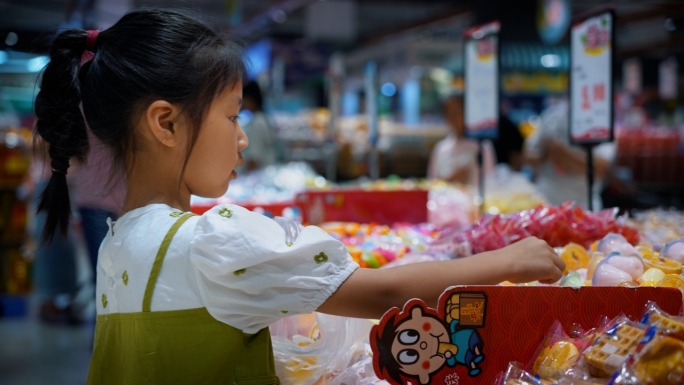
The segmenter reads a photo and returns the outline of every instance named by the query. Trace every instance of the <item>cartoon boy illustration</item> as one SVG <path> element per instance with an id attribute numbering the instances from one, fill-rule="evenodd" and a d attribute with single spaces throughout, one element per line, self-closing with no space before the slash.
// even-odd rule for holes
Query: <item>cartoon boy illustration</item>
<path id="1" fill-rule="evenodd" d="M 482 351 L 483 343 L 477 329 L 460 327 L 459 294 L 454 294 L 446 303 L 445 314 L 446 322 L 441 320 L 421 302 L 409 303 L 399 315 L 400 321 L 396 326 L 396 314 L 389 318 L 383 331 L 375 330 L 372 337 L 380 353 L 377 364 L 380 373 L 384 372 L 397 383 L 403 384 L 401 375 L 417 378 L 421 384 L 429 384 L 430 375 L 439 371 L 445 364 L 451 367 L 461 365 L 466 367 L 470 376 L 477 376 L 482 370 L 478 367 L 484 358 Z M 410 312 L 410 317 L 402 317 L 406 312 Z"/>

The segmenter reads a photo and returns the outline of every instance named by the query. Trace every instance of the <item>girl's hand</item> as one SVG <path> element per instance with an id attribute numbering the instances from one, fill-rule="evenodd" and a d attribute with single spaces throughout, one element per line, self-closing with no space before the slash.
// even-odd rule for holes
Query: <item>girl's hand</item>
<path id="1" fill-rule="evenodd" d="M 560 279 L 565 268 L 565 264 L 551 247 L 544 241 L 535 237 L 529 237 L 502 249 L 492 252 L 495 256 L 496 260 L 504 266 L 508 266 L 509 272 L 508 282 L 517 283 L 523 283 L 537 281 L 547 284 L 556 282 Z"/>

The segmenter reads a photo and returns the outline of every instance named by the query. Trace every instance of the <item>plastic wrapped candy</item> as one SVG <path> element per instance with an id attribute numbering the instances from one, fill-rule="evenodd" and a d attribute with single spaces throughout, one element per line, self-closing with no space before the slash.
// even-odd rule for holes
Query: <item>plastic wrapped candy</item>
<path id="1" fill-rule="evenodd" d="M 680 263 L 684 263 L 684 238 L 680 238 L 669 242 L 665 245 L 661 251 L 661 255 L 667 258 L 671 259 Z"/>
<path id="2" fill-rule="evenodd" d="M 604 258 L 605 260 L 605 254 L 600 252 L 593 252 L 587 270 L 586 279 L 588 280 L 592 280 L 597 266 Z"/>
<path id="3" fill-rule="evenodd" d="M 649 301 L 646 305 L 646 310 L 641 320 L 641 323 L 648 326 L 655 326 L 660 331 L 684 340 L 684 317 L 671 315 L 664 311 L 653 301 Z"/>
<path id="4" fill-rule="evenodd" d="M 585 350 L 591 343 L 591 334 L 583 333 L 575 339 L 566 334 L 560 322 L 556 321 L 552 326 L 546 337 L 534 355 L 534 360 L 528 367 L 529 371 L 534 375 L 546 380 L 554 380 L 562 377 L 567 370 L 578 362 L 581 357 L 581 352 Z"/>
<path id="5" fill-rule="evenodd" d="M 396 224 L 392 227 L 369 224 L 362 224 L 351 222 L 333 222 L 320 225 L 323 229 L 348 247 L 350 255 L 361 267 L 372 268 L 379 268 L 387 264 L 401 260 L 408 253 L 420 253 L 427 254 L 437 257 L 441 252 L 428 253 L 428 250 L 437 233 L 430 225 Z"/>
<path id="6" fill-rule="evenodd" d="M 684 341 L 664 335 L 656 334 L 653 339 L 646 343 L 641 351 L 636 356 L 632 365 L 633 372 L 640 381 L 646 385 L 674 385 L 681 384 L 684 380 Z"/>
<path id="7" fill-rule="evenodd" d="M 653 245 L 661 245 L 675 239 L 684 237 L 684 213 L 680 211 L 657 209 L 637 213 L 634 218 L 629 220 L 630 224 L 637 228 L 643 236 L 643 240 Z"/>
<path id="8" fill-rule="evenodd" d="M 438 228 L 450 227 L 459 228 L 472 224 L 477 217 L 478 213 L 477 207 L 473 203 L 473 196 L 465 190 L 454 185 L 445 185 L 435 185 L 430 190 L 427 204 L 428 214 L 428 222 Z"/>
<path id="9" fill-rule="evenodd" d="M 649 268 L 636 280 L 643 286 L 654 286 L 663 279 L 664 279 L 666 275 L 662 270 L 655 268 Z"/>
<path id="10" fill-rule="evenodd" d="M 576 271 L 572 271 L 560 281 L 559 286 L 575 287 L 579 287 L 584 286 L 584 282 L 580 274 Z"/>
<path id="11" fill-rule="evenodd" d="M 682 273 L 682 264 L 678 262 L 662 256 L 657 252 L 653 252 L 652 254 L 644 256 L 644 261 L 647 268 L 656 268 L 662 271 L 666 274 L 673 274 L 678 275 Z"/>
<path id="12" fill-rule="evenodd" d="M 612 254 L 606 258 L 606 262 L 611 265 L 627 273 L 631 276 L 633 280 L 636 280 L 644 274 L 644 264 L 640 257 L 628 255 Z"/>
<path id="13" fill-rule="evenodd" d="M 631 354 L 635 352 L 645 333 L 646 329 L 643 325 L 632 322 L 625 316 L 619 316 L 612 323 L 610 328 L 599 333 L 592 346 L 583 352 L 583 360 L 589 373 L 594 377 L 603 378 L 608 378 L 619 369 Z"/>
<path id="14" fill-rule="evenodd" d="M 615 217 L 615 210 L 606 210 L 596 213 L 588 212 L 579 207 L 575 207 L 569 202 L 559 206 L 541 205 L 534 209 L 503 215 L 485 215 L 475 224 L 457 235 L 454 241 L 466 241 L 471 243 L 473 252 L 478 253 L 498 249 L 530 236 L 535 236 L 545 240 L 553 247 L 563 247 L 573 242 L 587 248 L 596 240 L 602 238 L 610 233 L 620 234 L 631 244 L 638 244 L 639 237 L 636 230 L 627 226 Z"/>
<path id="15" fill-rule="evenodd" d="M 589 254 L 586 249 L 582 246 L 575 243 L 570 243 L 561 249 L 559 255 L 561 259 L 565 262 L 566 268 L 564 274 L 568 274 L 568 271 L 572 271 L 588 267 L 590 260 Z"/>
<path id="16" fill-rule="evenodd" d="M 551 382 L 546 380 L 540 380 L 530 373 L 522 369 L 522 365 L 517 362 L 511 362 L 508 368 L 503 377 L 498 380 L 496 384 L 505 385 L 544 385 L 551 384 Z"/>
<path id="17" fill-rule="evenodd" d="M 666 287 L 675 288 L 679 289 L 684 296 L 684 279 L 681 275 L 667 274 L 661 281 L 657 283 L 656 287 Z"/>
<path id="18" fill-rule="evenodd" d="M 597 266 L 592 278 L 592 286 L 617 286 L 625 282 L 630 282 L 632 279 L 631 275 L 609 264 L 605 258 Z"/>
<path id="19" fill-rule="evenodd" d="M 637 249 L 628 242 L 625 237 L 619 234 L 611 233 L 603 238 L 598 244 L 597 251 L 602 252 L 607 255 L 613 252 L 617 252 L 623 255 L 629 255 L 642 256 Z"/>

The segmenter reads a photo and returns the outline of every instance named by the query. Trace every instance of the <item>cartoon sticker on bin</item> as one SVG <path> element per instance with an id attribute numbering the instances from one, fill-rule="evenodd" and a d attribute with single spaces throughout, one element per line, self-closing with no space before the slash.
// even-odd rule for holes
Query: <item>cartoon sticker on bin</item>
<path id="1" fill-rule="evenodd" d="M 384 315 L 380 323 L 372 328 L 370 339 L 373 352 L 373 362 L 376 375 L 394 385 L 445 383 L 452 382 L 434 381 L 435 378 L 456 378 L 466 376 L 475 377 L 482 373 L 481 365 L 485 358 L 484 343 L 477 329 L 484 327 L 486 315 L 486 296 L 484 292 L 469 292 L 447 291 L 440 299 L 440 311 L 429 308 L 423 301 L 415 299 L 408 302 L 400 312 L 398 308 L 393 308 Z"/>

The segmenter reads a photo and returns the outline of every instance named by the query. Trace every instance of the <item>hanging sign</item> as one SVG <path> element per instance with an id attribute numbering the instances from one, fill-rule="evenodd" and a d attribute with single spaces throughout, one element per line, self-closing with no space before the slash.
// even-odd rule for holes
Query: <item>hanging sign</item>
<path id="1" fill-rule="evenodd" d="M 498 35 L 500 28 L 500 22 L 494 22 L 469 29 L 464 34 L 465 81 L 464 114 L 466 136 L 478 139 L 496 139 L 498 135 L 499 105 L 499 52 L 498 48 L 499 42 Z"/>
<path id="2" fill-rule="evenodd" d="M 582 18 L 573 24 L 571 32 L 570 110 L 570 139 L 572 143 L 585 144 L 613 141 L 613 93 L 612 72 L 614 40 L 614 13 L 611 8 Z"/>
<path id="3" fill-rule="evenodd" d="M 624 61 L 623 66 L 623 83 L 624 89 L 628 92 L 633 95 L 637 95 L 641 93 L 642 89 L 642 70 L 641 61 L 637 58 L 633 58 Z"/>
<path id="4" fill-rule="evenodd" d="M 677 98 L 677 89 L 678 85 L 677 72 L 678 67 L 676 59 L 670 57 L 670 59 L 663 61 L 659 64 L 659 95 L 662 100 L 671 100 Z"/>

